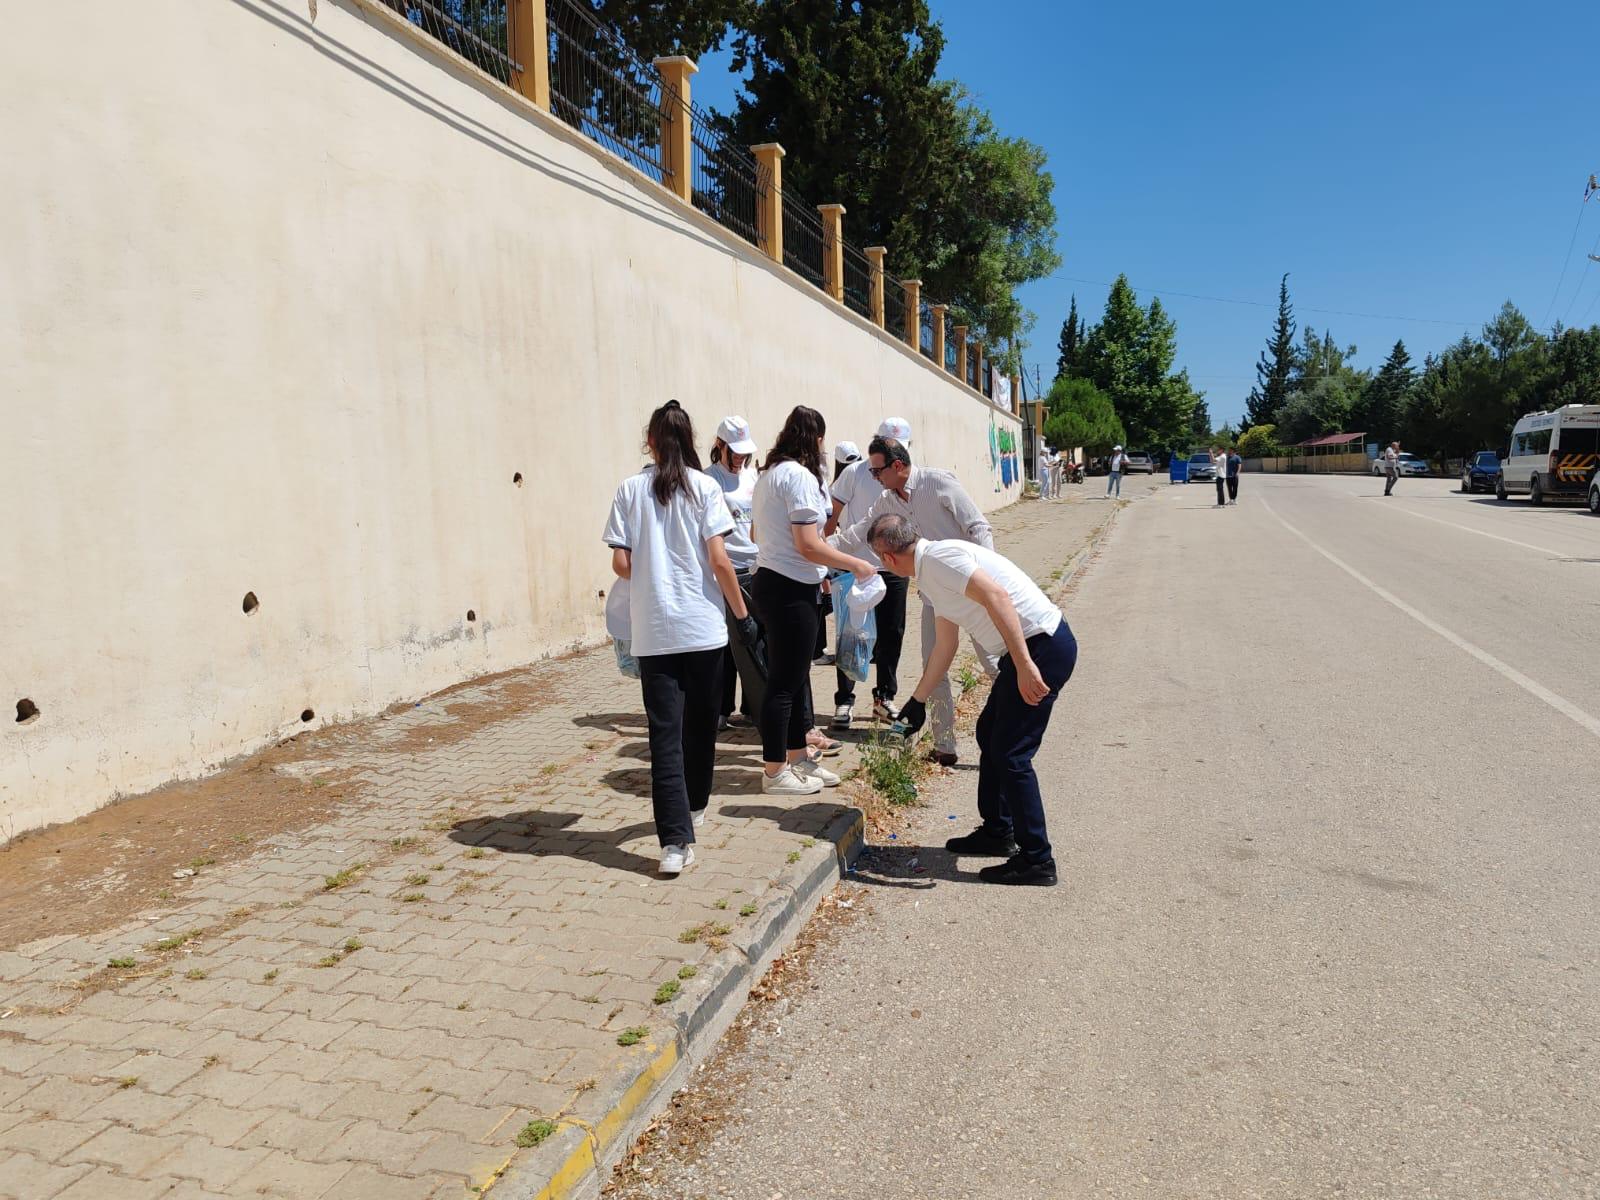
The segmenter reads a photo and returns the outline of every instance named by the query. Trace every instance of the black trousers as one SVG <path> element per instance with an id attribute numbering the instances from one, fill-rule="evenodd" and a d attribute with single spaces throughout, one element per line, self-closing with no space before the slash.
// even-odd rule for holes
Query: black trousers
<path id="1" fill-rule="evenodd" d="M 1014 835 L 1022 856 L 1033 864 L 1053 862 L 1040 789 L 1032 761 L 1048 725 L 1054 701 L 1076 667 L 1078 646 L 1065 618 L 1053 635 L 1038 634 L 1027 640 L 1028 650 L 1051 692 L 1037 706 L 1025 703 L 1018 688 L 1015 664 L 1008 653 L 999 659 L 999 671 L 977 724 L 976 735 L 980 749 L 978 806 L 984 829 L 998 836 Z"/>
<path id="2" fill-rule="evenodd" d="M 1398 474 L 1387 474 L 1384 495 L 1390 495 L 1398 477 Z"/>
<path id="3" fill-rule="evenodd" d="M 1220 506 L 1226 504 L 1226 498 L 1225 494 L 1226 484 L 1225 479 L 1221 474 L 1215 477 L 1217 504 Z"/>
<path id="4" fill-rule="evenodd" d="M 729 635 L 729 648 L 725 651 L 720 716 L 727 717 L 734 711 L 736 691 L 740 685 L 743 689 L 743 702 L 739 710 L 753 722 L 758 718 L 765 692 L 766 662 L 764 636 L 759 638 L 754 646 L 746 647 L 739 641 L 731 610 L 725 610 Z M 752 594 L 753 570 L 737 570 L 736 575 L 748 612 L 757 619 L 758 629 L 760 624 Z"/>
<path id="5" fill-rule="evenodd" d="M 806 749 L 806 735 L 812 727 L 810 673 L 819 619 L 819 584 L 799 582 L 764 567 L 756 572 L 751 590 L 766 634 L 768 675 L 767 686 L 759 721 L 765 762 L 784 762 L 788 752 Z"/>
<path id="6" fill-rule="evenodd" d="M 907 598 L 909 579 L 881 570 L 880 576 L 887 588 L 886 594 L 875 610 L 877 631 L 872 661 L 876 664 L 876 685 L 872 691 L 874 698 L 892 702 L 898 691 L 897 669 L 902 649 L 906 623 Z M 836 689 L 834 700 L 836 705 L 851 704 L 854 700 L 856 681 L 836 668 Z M 840 609 L 836 602 L 836 617 Z"/>
<path id="7" fill-rule="evenodd" d="M 1228 497 L 1231 501 L 1237 498 L 1239 482 L 1237 475 L 1229 475 L 1226 480 Z"/>
<path id="8" fill-rule="evenodd" d="M 725 649 L 638 657 L 651 756 L 652 806 L 660 845 L 689 845 L 695 841 L 691 812 L 704 809 L 709 802 L 716 749 L 716 724 Z"/>

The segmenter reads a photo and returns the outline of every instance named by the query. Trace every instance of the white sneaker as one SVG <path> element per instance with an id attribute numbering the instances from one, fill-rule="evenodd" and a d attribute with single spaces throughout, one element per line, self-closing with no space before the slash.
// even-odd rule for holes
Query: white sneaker
<path id="1" fill-rule="evenodd" d="M 873 715 L 875 719 L 890 723 L 899 719 L 899 713 L 892 702 L 879 698 L 875 698 L 873 704 Z"/>
<path id="2" fill-rule="evenodd" d="M 835 708 L 832 720 L 832 728 L 842 730 L 849 729 L 853 719 L 853 706 L 848 704 L 840 704 Z"/>
<path id="3" fill-rule="evenodd" d="M 703 808 L 699 810 L 691 810 L 691 815 L 693 827 L 699 828 L 704 825 L 706 819 L 708 808 Z"/>
<path id="4" fill-rule="evenodd" d="M 803 778 L 819 780 L 823 787 L 837 787 L 842 780 L 839 775 L 824 767 L 816 760 L 803 760 L 796 763 L 791 764 L 790 769 L 796 774 Z"/>
<path id="5" fill-rule="evenodd" d="M 762 793 L 770 795 L 811 795 L 820 792 L 824 786 L 821 779 L 798 771 L 795 764 L 789 764 L 776 775 L 767 775 L 763 770 Z"/>
<path id="6" fill-rule="evenodd" d="M 659 871 L 664 875 L 677 875 L 695 862 L 693 846 L 666 845 L 662 849 Z"/>

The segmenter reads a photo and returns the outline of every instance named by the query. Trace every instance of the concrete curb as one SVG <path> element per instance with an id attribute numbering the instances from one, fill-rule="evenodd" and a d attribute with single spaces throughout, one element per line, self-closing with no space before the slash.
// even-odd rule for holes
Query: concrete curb
<path id="1" fill-rule="evenodd" d="M 613 1165 L 703 1059 L 743 1007 L 747 993 L 808 920 L 819 901 L 852 867 L 865 845 L 864 814 L 858 809 L 844 806 L 797 862 L 781 872 L 744 935 L 704 967 L 669 1010 L 675 1027 L 640 1043 L 622 1072 L 586 1095 L 582 1110 L 559 1118 L 557 1132 L 533 1151 L 513 1156 L 484 1194 L 499 1200 L 588 1200 L 597 1197 Z"/>

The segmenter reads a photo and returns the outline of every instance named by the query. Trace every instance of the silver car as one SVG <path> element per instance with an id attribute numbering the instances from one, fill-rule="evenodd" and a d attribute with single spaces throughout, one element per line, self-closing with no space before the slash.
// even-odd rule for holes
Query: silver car
<path id="1" fill-rule="evenodd" d="M 1189 456 L 1187 477 L 1189 482 L 1206 481 L 1214 481 L 1216 477 L 1215 465 L 1210 454 L 1203 452 L 1196 452 Z"/>

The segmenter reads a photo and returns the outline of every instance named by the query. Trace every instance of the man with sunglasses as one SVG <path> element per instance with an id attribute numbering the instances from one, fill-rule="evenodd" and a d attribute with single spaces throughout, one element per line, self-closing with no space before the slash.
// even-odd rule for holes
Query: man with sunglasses
<path id="1" fill-rule="evenodd" d="M 886 587 L 886 595 L 875 609 L 877 630 L 872 659 L 876 667 L 876 684 L 872 689 L 872 716 L 885 723 L 898 719 L 898 709 L 893 705 L 898 689 L 897 669 L 902 651 L 907 606 L 908 580 L 885 570 L 863 540 L 858 556 L 880 568 L 879 574 Z M 884 489 L 868 461 L 858 455 L 838 472 L 831 488 L 833 512 L 823 531 L 825 536 L 864 521 Z M 835 709 L 831 726 L 838 731 L 851 728 L 855 695 L 855 680 L 836 668 Z M 904 418 L 886 417 L 877 429 L 879 437 L 892 437 L 909 446 L 912 428 Z"/>
<path id="2" fill-rule="evenodd" d="M 876 518 L 890 513 L 905 517 L 920 537 L 933 541 L 960 540 L 994 550 L 992 527 L 951 471 L 914 466 L 908 448 L 895 438 L 881 436 L 870 442 L 866 461 L 869 473 L 884 490 L 863 520 L 839 532 L 831 539 L 838 547 L 858 556 L 867 546 L 867 532 Z M 952 766 L 958 761 L 954 727 L 954 701 L 947 675 L 942 677 L 927 700 L 935 747 L 928 757 L 941 765 Z M 936 630 L 935 615 L 926 596 L 922 597 L 922 650 L 924 667 L 933 654 Z M 972 644 L 985 673 L 992 678 L 997 670 L 997 657 L 974 640 Z M 894 577 L 903 587 L 907 580 L 887 571 L 886 582 Z"/>

